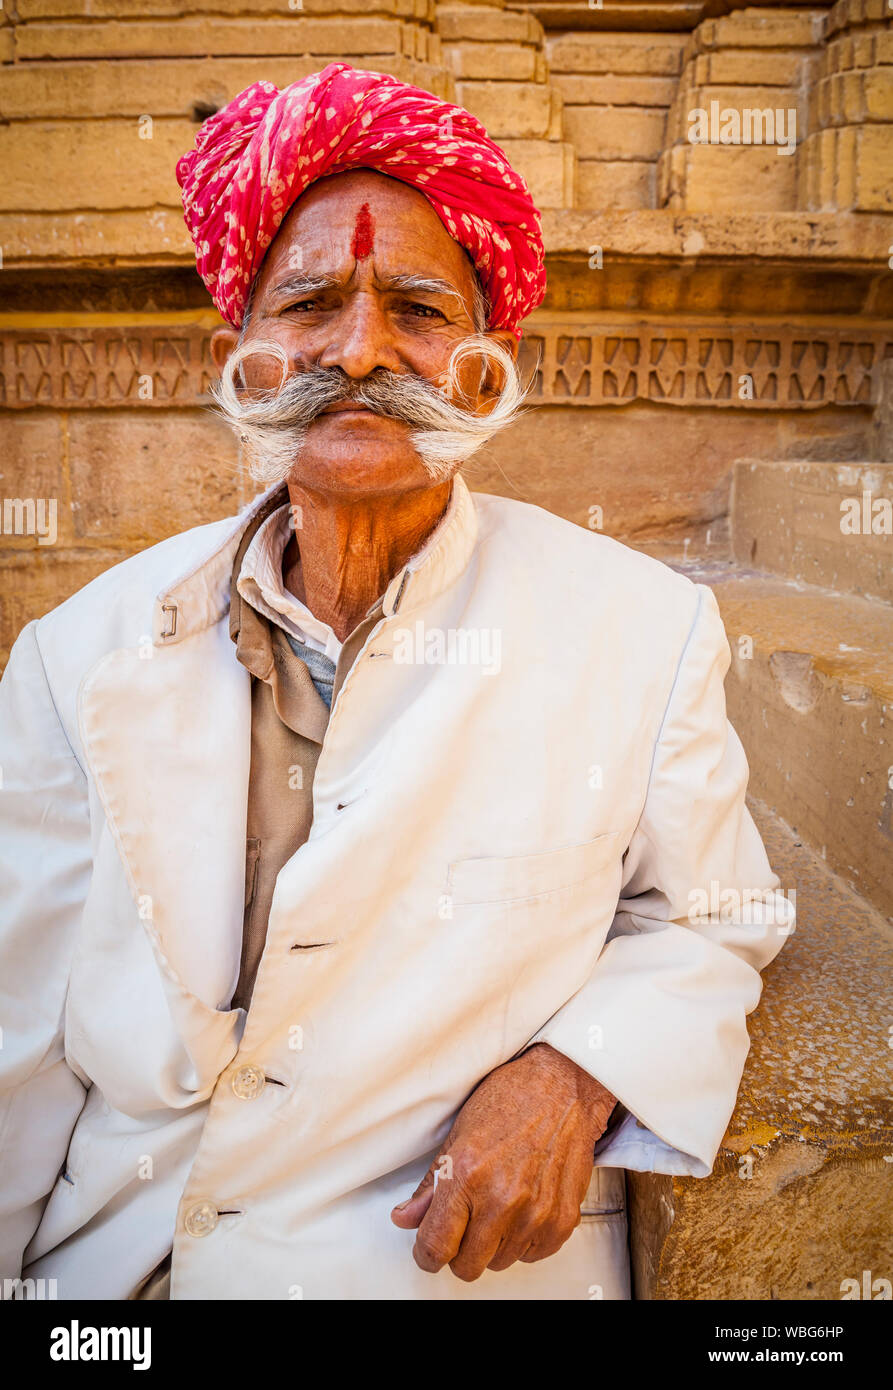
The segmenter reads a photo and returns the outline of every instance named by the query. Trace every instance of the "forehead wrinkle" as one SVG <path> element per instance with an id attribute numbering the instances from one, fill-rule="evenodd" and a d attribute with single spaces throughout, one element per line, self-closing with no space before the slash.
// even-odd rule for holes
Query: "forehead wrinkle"
<path id="1" fill-rule="evenodd" d="M 368 258 L 370 265 L 385 263 L 396 273 L 404 267 L 436 278 L 446 270 L 454 287 L 461 282 L 462 272 L 469 263 L 467 253 L 448 232 L 423 195 L 417 194 L 423 206 L 394 210 L 373 197 L 364 203 L 374 220 L 374 245 Z M 317 189 L 323 190 L 328 180 L 323 180 L 312 187 L 295 205 L 281 227 L 277 238 L 303 245 L 305 257 L 312 265 L 304 267 L 309 274 L 313 263 L 324 269 L 334 266 L 339 270 L 348 262 L 356 268 L 359 263 L 352 244 L 361 207 L 357 207 L 355 197 L 363 198 L 365 192 L 351 193 L 348 207 L 341 207 L 347 192 L 336 200 L 327 195 L 308 206 L 303 201 Z M 333 189 L 341 178 L 350 179 L 353 173 L 372 172 L 361 170 L 336 176 L 332 182 Z M 393 181 L 395 186 L 411 193 L 417 192 Z M 391 179 L 383 175 L 385 183 L 392 183 Z"/>
<path id="2" fill-rule="evenodd" d="M 373 261 L 373 283 L 376 289 L 384 292 L 402 290 L 443 295 L 457 299 L 464 310 L 468 311 L 469 307 L 462 292 L 448 280 L 438 277 L 409 273 L 383 274 L 375 270 Z M 332 273 L 308 274 L 293 274 L 268 290 L 268 300 L 273 303 L 296 294 L 310 294 L 327 288 L 346 288 L 359 271 L 359 263 L 355 261 L 349 276 L 340 276 Z"/>

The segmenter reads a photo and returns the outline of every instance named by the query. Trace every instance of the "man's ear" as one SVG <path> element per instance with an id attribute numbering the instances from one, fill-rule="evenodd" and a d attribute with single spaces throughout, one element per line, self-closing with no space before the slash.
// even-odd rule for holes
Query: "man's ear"
<path id="1" fill-rule="evenodd" d="M 502 372 L 496 364 L 487 359 L 481 389 L 481 395 L 486 400 L 490 399 L 499 394 L 505 383 Z M 486 337 L 497 342 L 508 351 L 514 361 L 517 361 L 520 343 L 513 333 L 507 330 L 487 331 Z"/>
<path id="2" fill-rule="evenodd" d="M 225 326 L 214 330 L 211 337 L 210 344 L 211 355 L 219 374 L 221 374 L 228 358 L 238 343 L 238 331 L 229 326 Z"/>

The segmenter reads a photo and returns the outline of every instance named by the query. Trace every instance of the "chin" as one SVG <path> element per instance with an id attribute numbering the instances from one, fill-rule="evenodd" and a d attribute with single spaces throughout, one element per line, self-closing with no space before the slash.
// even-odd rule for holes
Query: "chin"
<path id="1" fill-rule="evenodd" d="M 372 440 L 361 441 L 355 439 L 341 441 L 324 450 L 304 446 L 288 481 L 318 492 L 355 496 L 393 495 L 434 486 L 435 482 L 416 453 L 406 442 L 403 449 Z"/>

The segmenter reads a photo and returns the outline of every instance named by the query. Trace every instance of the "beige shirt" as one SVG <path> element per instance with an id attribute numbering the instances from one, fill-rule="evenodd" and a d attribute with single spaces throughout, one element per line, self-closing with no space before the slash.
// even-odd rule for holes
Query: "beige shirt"
<path id="1" fill-rule="evenodd" d="M 330 713 L 314 684 L 307 666 L 293 650 L 284 632 L 293 624 L 317 650 L 337 650 L 333 702 L 356 653 L 382 612 L 380 599 L 342 645 L 329 627 L 317 620 L 283 588 L 282 557 L 290 532 L 287 525 L 288 509 L 277 495 L 246 532 L 234 562 L 229 626 L 238 659 L 252 675 L 251 754 L 247 823 L 245 911 L 240 976 L 230 1007 L 248 1008 L 264 945 L 271 903 L 279 871 L 308 838 L 313 816 L 313 779 Z M 315 632 L 306 631 L 304 614 L 311 617 Z"/>

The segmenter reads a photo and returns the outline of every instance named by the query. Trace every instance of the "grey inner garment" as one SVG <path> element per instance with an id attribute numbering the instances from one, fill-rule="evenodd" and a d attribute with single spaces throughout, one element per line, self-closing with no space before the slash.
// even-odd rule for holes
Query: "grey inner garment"
<path id="1" fill-rule="evenodd" d="M 293 651 L 306 665 L 310 673 L 314 686 L 328 708 L 331 709 L 331 705 L 335 670 L 335 664 L 324 654 L 308 646 L 287 632 L 287 639 Z"/>

